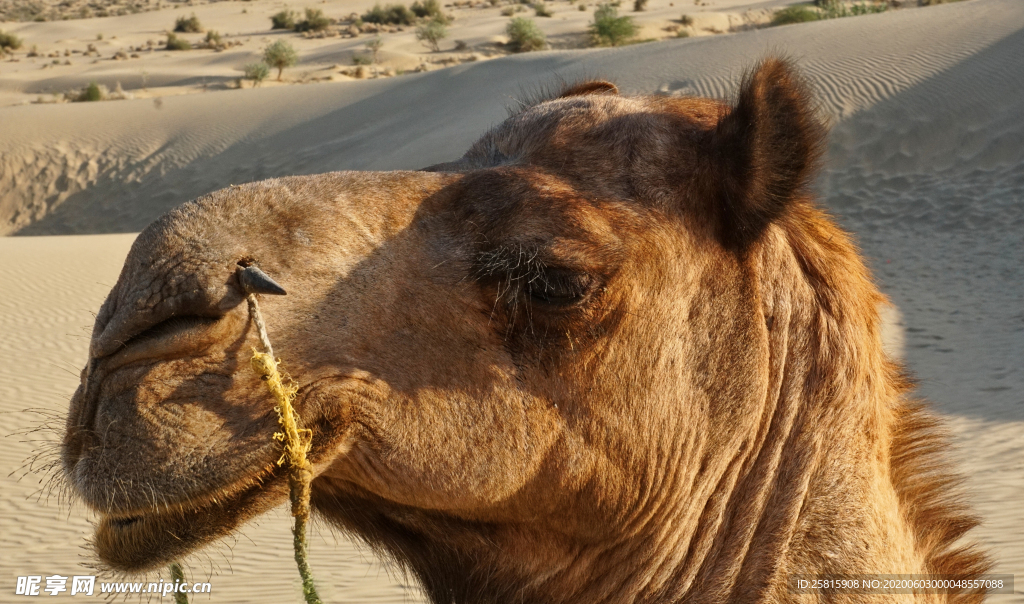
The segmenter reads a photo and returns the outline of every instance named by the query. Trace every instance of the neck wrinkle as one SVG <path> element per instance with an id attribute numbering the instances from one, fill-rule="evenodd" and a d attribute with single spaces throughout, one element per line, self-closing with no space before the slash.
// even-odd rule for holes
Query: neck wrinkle
<path id="1" fill-rule="evenodd" d="M 757 425 L 757 430 L 748 446 L 749 453 L 738 467 L 734 485 L 724 491 L 713 523 L 700 522 L 706 526 L 702 551 L 688 559 L 672 601 L 703 602 L 756 601 L 763 595 L 778 567 L 782 565 L 796 519 L 803 506 L 808 484 L 818 456 L 818 446 L 801 449 L 800 413 L 809 369 L 800 362 L 800 336 L 805 318 L 793 310 L 800 308 L 791 300 L 771 300 L 771 293 L 759 292 L 765 298 L 765 325 L 771 316 L 772 329 L 767 329 L 769 380 Z"/>

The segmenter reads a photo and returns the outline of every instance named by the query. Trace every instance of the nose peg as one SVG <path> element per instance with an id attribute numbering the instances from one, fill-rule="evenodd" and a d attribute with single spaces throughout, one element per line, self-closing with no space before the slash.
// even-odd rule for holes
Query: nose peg
<path id="1" fill-rule="evenodd" d="M 253 294 L 284 295 L 288 293 L 277 283 L 259 268 L 255 266 L 249 266 L 244 268 L 240 268 L 237 274 L 239 284 L 246 295 Z"/>

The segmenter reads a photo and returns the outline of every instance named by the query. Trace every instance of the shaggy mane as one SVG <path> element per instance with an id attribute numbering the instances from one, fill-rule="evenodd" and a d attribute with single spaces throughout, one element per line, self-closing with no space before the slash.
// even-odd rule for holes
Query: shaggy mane
<path id="1" fill-rule="evenodd" d="M 890 473 L 891 479 L 909 523 L 914 529 L 918 545 L 925 553 L 926 566 L 934 574 L 976 576 L 990 572 L 992 562 L 973 544 L 958 544 L 959 539 L 980 523 L 978 518 L 971 513 L 963 492 L 963 478 L 949 471 L 950 463 L 945 452 L 949 446 L 949 434 L 921 400 L 905 400 L 898 410 L 893 430 Z M 983 595 L 966 593 L 951 595 L 951 602 L 982 602 Z M 905 377 L 900 376 L 901 386 L 907 390 L 911 384 Z"/>

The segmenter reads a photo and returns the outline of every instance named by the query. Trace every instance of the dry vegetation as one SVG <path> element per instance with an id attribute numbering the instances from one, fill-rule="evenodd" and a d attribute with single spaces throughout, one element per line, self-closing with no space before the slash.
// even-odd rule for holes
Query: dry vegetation
<path id="1" fill-rule="evenodd" d="M 62 0 L 58 3 L 40 0 L 0 0 L 0 21 L 50 21 L 117 16 L 180 6 L 191 6 L 204 3 L 193 0 Z"/>

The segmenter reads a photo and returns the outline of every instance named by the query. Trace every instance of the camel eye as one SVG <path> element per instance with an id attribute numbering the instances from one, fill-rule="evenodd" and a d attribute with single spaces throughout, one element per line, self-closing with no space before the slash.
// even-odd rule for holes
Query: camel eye
<path id="1" fill-rule="evenodd" d="M 587 274 L 560 269 L 548 269 L 541 272 L 527 284 L 526 290 L 532 302 L 554 306 L 569 306 L 582 300 L 589 294 L 592 287 L 592 278 Z"/>

